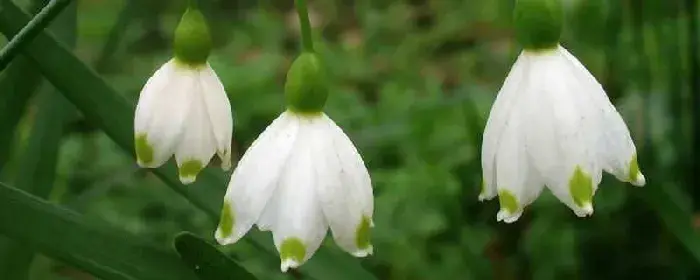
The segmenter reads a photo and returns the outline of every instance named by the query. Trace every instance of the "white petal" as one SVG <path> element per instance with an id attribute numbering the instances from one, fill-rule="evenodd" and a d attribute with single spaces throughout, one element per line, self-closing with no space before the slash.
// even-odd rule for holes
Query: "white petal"
<path id="1" fill-rule="evenodd" d="M 194 75 L 192 87 L 184 87 L 176 90 L 185 91 L 189 98 L 190 109 L 183 128 L 184 132 L 180 142 L 177 147 L 175 154 L 179 172 L 179 178 L 183 184 L 188 184 L 194 182 L 197 176 L 202 169 L 207 166 L 212 157 L 216 151 L 216 140 L 212 131 L 212 126 L 204 99 L 205 95 L 198 73 L 194 71 L 190 74 Z"/>
<path id="2" fill-rule="evenodd" d="M 520 97 L 519 93 L 523 83 L 525 82 L 525 75 L 528 69 L 527 57 L 521 54 L 512 67 L 503 85 L 498 94 L 490 112 L 483 135 L 481 161 L 483 175 L 481 192 L 479 196 L 479 200 L 487 200 L 491 199 L 497 195 L 495 168 L 496 153 L 503 130 L 510 118 L 510 114 L 517 101 Z"/>
<path id="3" fill-rule="evenodd" d="M 645 183 L 645 178 L 639 170 L 636 160 L 637 155 L 635 146 L 627 126 L 621 116 L 611 102 L 601 85 L 589 71 L 569 52 L 564 48 L 560 46 L 560 52 L 569 62 L 570 71 L 585 90 L 586 95 L 596 106 L 601 115 L 601 133 L 599 141 L 599 155 L 602 164 L 605 171 L 612 174 L 622 181 L 631 183 L 637 186 L 643 186 Z"/>
<path id="4" fill-rule="evenodd" d="M 316 186 L 319 182 L 316 171 L 319 164 L 312 159 L 316 148 L 313 142 L 314 137 L 320 137 L 313 131 L 313 122 L 305 117 L 301 117 L 302 126 L 297 143 L 294 148 L 280 180 L 273 204 L 276 215 L 266 215 L 270 219 L 274 242 L 280 254 L 282 272 L 286 271 L 290 268 L 296 268 L 308 260 L 320 246 L 329 226 L 323 215 L 316 191 Z"/>
<path id="5" fill-rule="evenodd" d="M 208 64 L 200 72 L 200 77 L 204 93 L 204 99 L 216 142 L 217 148 L 217 154 L 222 162 L 222 168 L 227 171 L 231 166 L 231 143 L 233 128 L 233 122 L 230 102 L 226 94 L 225 89 L 218 76 Z"/>
<path id="6" fill-rule="evenodd" d="M 284 112 L 267 127 L 250 146 L 239 162 L 232 175 L 224 200 L 224 211 L 228 211 L 234 221 L 230 223 L 222 221 L 217 229 L 215 236 L 218 242 L 223 245 L 234 243 L 240 239 L 257 222 L 277 187 L 277 183 L 294 145 L 297 141 L 299 126 L 299 118 L 292 113 Z"/>
<path id="7" fill-rule="evenodd" d="M 598 124 L 594 104 L 586 100 L 581 88 L 577 86 L 574 78 L 567 73 L 566 62 L 555 52 L 545 54 L 532 55 L 533 84 L 525 90 L 528 95 L 527 102 L 523 106 L 525 113 L 524 117 L 530 128 L 526 135 L 527 152 L 549 189 L 578 216 L 586 216 L 593 213 L 592 198 L 601 179 L 601 168 L 597 160 L 597 140 Z"/>
<path id="8" fill-rule="evenodd" d="M 174 61 L 170 60 L 158 69 L 147 82 L 140 94 L 135 113 L 134 125 L 138 163 L 141 167 L 154 168 L 160 166 L 172 156 L 183 133 L 182 127 L 189 112 L 189 106 L 187 92 L 179 89 L 190 85 L 193 81 L 186 73 L 186 71 L 177 66 Z"/>
<path id="9" fill-rule="evenodd" d="M 533 202 L 539 195 L 544 188 L 544 184 L 536 170 L 531 165 L 526 149 L 523 130 L 525 130 L 528 124 L 523 122 L 520 112 L 522 107 L 516 106 L 512 108 L 511 118 L 503 129 L 495 161 L 498 193 L 500 205 L 500 210 L 497 215 L 497 220 L 509 223 L 517 221 L 520 217 L 525 207 Z"/>
<path id="10" fill-rule="evenodd" d="M 372 225 L 373 205 L 373 191 L 370 176 L 361 156 L 347 135 L 329 118 L 325 114 L 313 125 L 318 134 L 315 140 L 315 147 L 316 151 L 314 162 L 319 166 L 316 170 L 319 181 L 316 186 L 323 212 L 330 225 L 335 242 L 344 250 L 356 257 L 364 257 L 373 253 L 373 248 L 370 242 L 370 229 Z"/>

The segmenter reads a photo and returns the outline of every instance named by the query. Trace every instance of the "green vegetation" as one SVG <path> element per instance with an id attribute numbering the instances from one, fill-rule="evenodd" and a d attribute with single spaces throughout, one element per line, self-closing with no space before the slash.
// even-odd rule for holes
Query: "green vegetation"
<path id="1" fill-rule="evenodd" d="M 482 183 L 480 161 L 481 135 L 492 103 L 520 48 L 514 35 L 512 1 L 409 0 L 308 0 L 315 51 L 323 61 L 329 94 L 324 109 L 355 142 L 371 172 L 376 197 L 371 238 L 375 255 L 359 260 L 343 252 L 327 237 L 321 250 L 299 269 L 286 274 L 279 273 L 279 259 L 270 234 L 254 230 L 234 246 L 218 246 L 212 241 L 230 172 L 223 174 L 216 163 L 202 171 L 193 185 L 181 186 L 173 162 L 156 170 L 137 169 L 134 152 L 133 111 L 140 89 L 155 70 L 173 56 L 172 44 L 175 28 L 188 4 L 186 0 L 81 0 L 68 7 L 38 35 L 19 48 L 19 54 L 0 75 L 0 238 L 0 279 L 208 279 L 416 279 L 694 279 L 700 277 L 700 237 L 697 232 L 700 195 L 696 175 L 700 168 L 700 72 L 697 0 L 656 0 L 634 1 L 584 0 L 564 1 L 565 18 L 561 42 L 598 78 L 627 122 L 638 149 L 638 159 L 648 185 L 637 189 L 606 174 L 594 198 L 595 215 L 579 219 L 547 191 L 513 224 L 496 223 L 498 200 L 481 203 L 477 199 Z M 303 49 L 293 0 L 198 0 L 208 24 L 213 47 L 208 61 L 225 85 L 235 114 L 233 158 L 238 159 L 249 145 L 285 107 L 285 74 Z M 29 14 L 48 1 L 4 0 L 0 2 L 0 31 L 8 41 L 30 21 Z"/>

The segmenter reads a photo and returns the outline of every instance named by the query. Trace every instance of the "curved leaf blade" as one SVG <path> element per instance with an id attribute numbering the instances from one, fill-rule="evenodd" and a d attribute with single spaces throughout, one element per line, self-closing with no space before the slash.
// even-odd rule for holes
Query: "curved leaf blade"
<path id="1" fill-rule="evenodd" d="M 197 279 L 195 275 L 183 265 L 177 257 L 171 254 L 118 229 L 98 225 L 87 220 L 79 214 L 52 204 L 32 196 L 22 191 L 0 183 L 0 234 L 28 244 L 54 258 L 68 263 L 104 279 L 127 280 L 140 280 L 177 279 L 186 280 Z"/>
<path id="2" fill-rule="evenodd" d="M 184 232 L 175 237 L 174 246 L 181 259 L 203 280 L 219 280 L 234 279 L 243 280 L 256 278 L 244 268 L 204 240 L 189 232 Z"/>

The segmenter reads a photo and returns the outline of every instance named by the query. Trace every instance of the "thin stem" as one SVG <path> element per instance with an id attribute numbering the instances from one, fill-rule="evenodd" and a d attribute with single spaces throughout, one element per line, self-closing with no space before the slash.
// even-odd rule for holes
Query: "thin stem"
<path id="1" fill-rule="evenodd" d="M 190 9 L 194 9 L 194 10 L 198 9 L 199 3 L 199 1 L 197 0 L 190 0 L 188 1 L 189 5 L 188 5 Z"/>
<path id="2" fill-rule="evenodd" d="M 11 41 L 0 51 L 0 71 L 4 70 L 7 66 L 25 45 L 30 42 L 52 21 L 56 18 L 58 14 L 72 2 L 71 0 L 52 0 L 49 4 L 44 7 L 17 35 L 13 37 Z"/>
<path id="3" fill-rule="evenodd" d="M 691 155 L 685 160 L 689 161 L 688 181 L 692 186 L 696 176 L 697 172 L 696 168 L 700 168 L 700 161 L 694 160 L 700 153 L 700 115 L 697 110 L 700 110 L 700 80 L 697 75 L 700 75 L 700 57 L 698 57 L 698 53 L 700 45 L 700 40 L 698 37 L 698 19 L 697 15 L 698 7 L 697 0 L 686 0 L 686 10 L 688 14 L 687 26 L 688 30 L 688 57 L 690 65 L 689 75 L 691 99 L 690 106 L 690 115 L 693 126 L 688 156 Z M 700 192 L 695 188 L 691 188 L 695 209 L 700 209 Z"/>
<path id="4" fill-rule="evenodd" d="M 301 29 L 302 41 L 303 51 L 308 52 L 314 52 L 312 36 L 311 29 L 306 0 L 295 0 L 296 8 L 299 18 Z"/>
<path id="5" fill-rule="evenodd" d="M 94 63 L 96 69 L 99 72 L 105 71 L 112 60 L 117 50 L 119 45 L 129 26 L 133 21 L 135 12 L 138 7 L 137 0 L 127 0 L 125 7 L 120 12 L 114 25 L 110 31 L 106 41 L 102 47 L 100 54 Z"/>

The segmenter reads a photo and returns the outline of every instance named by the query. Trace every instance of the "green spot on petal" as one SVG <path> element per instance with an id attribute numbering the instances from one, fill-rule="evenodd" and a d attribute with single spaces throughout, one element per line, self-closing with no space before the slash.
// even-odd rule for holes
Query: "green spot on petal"
<path id="1" fill-rule="evenodd" d="M 361 221 L 356 230 L 356 236 L 355 240 L 357 248 L 363 250 L 368 249 L 371 245 L 370 241 L 371 237 L 371 222 L 369 217 L 363 215 Z"/>
<path id="2" fill-rule="evenodd" d="M 593 192 L 593 185 L 592 181 L 591 176 L 585 173 L 580 167 L 581 166 L 576 166 L 573 174 L 569 181 L 569 186 L 571 195 L 574 202 L 577 206 L 581 207 L 592 202 Z"/>
<path id="3" fill-rule="evenodd" d="M 638 176 L 640 173 L 640 171 L 637 159 L 637 155 L 635 154 L 634 154 L 629 164 L 629 173 L 628 178 L 629 182 L 635 182 L 638 180 Z"/>
<path id="4" fill-rule="evenodd" d="M 148 143 L 147 136 L 144 132 L 141 134 L 136 135 L 135 140 L 135 150 L 137 161 L 141 164 L 147 165 L 152 163 L 154 155 L 153 147 Z"/>
<path id="5" fill-rule="evenodd" d="M 202 170 L 204 166 L 201 161 L 197 160 L 188 160 L 183 163 L 179 168 L 179 175 L 180 177 L 183 182 L 185 181 L 189 182 L 194 181 L 198 173 Z"/>
<path id="6" fill-rule="evenodd" d="M 519 204 L 517 199 L 513 193 L 507 190 L 499 190 L 498 192 L 498 196 L 499 202 L 501 209 L 505 209 L 506 210 L 510 213 L 515 213 L 517 212 L 519 208 Z"/>
<path id="7" fill-rule="evenodd" d="M 306 248 L 302 241 L 298 238 L 293 237 L 291 238 L 287 238 L 283 240 L 280 249 L 280 257 L 282 261 L 289 259 L 293 260 L 299 263 L 303 262 L 306 252 Z"/>
<path id="8" fill-rule="evenodd" d="M 227 237 L 232 234 L 235 223 L 235 217 L 233 214 L 231 206 L 228 201 L 224 201 L 219 223 L 219 229 L 223 237 Z"/>
<path id="9" fill-rule="evenodd" d="M 479 195 L 484 195 L 486 192 L 486 183 L 485 179 L 482 179 L 480 192 Z"/>

